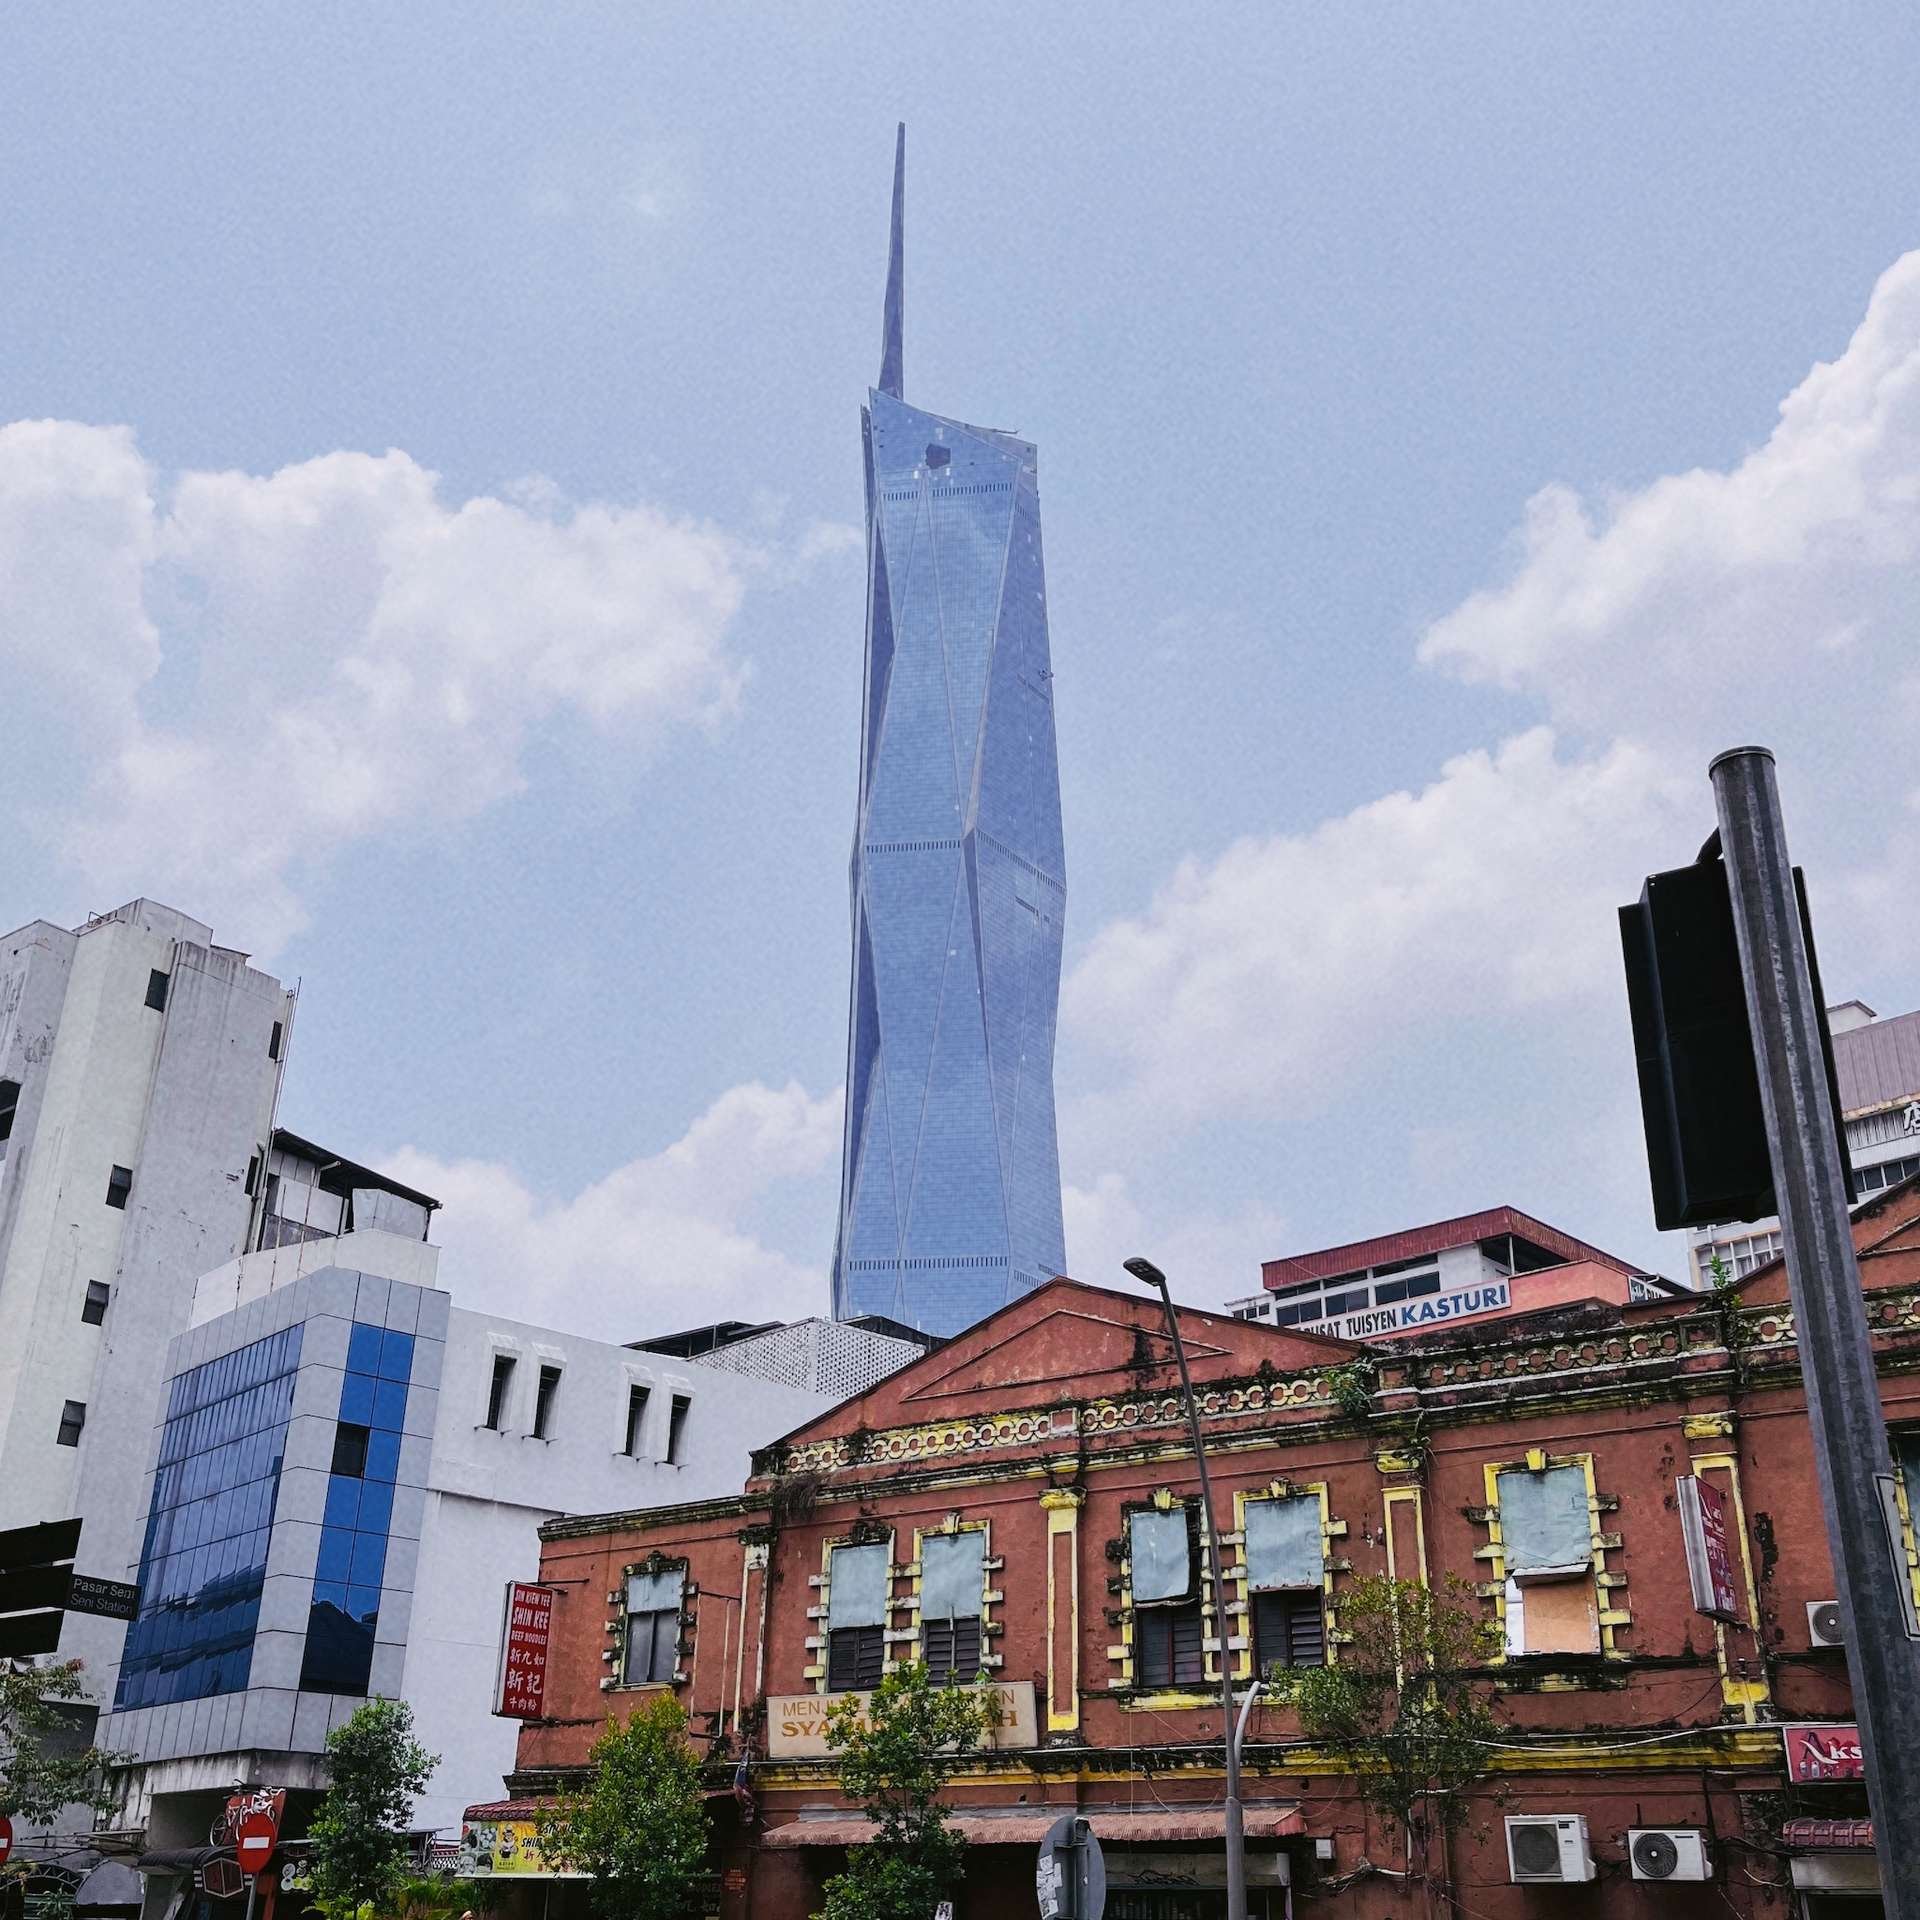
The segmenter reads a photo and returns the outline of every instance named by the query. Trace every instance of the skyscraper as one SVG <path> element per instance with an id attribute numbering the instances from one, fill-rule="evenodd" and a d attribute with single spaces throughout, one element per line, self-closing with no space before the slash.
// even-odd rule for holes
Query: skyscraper
<path id="1" fill-rule="evenodd" d="M 868 569 L 865 684 L 857 830 L 852 862 L 853 956 L 843 1182 L 834 1274 L 835 1315 L 880 1313 L 932 1332 L 953 1333 L 1060 1271 L 1064 1248 L 1052 1074 L 1065 902 L 1065 872 L 1034 446 L 1012 435 L 909 407 L 902 398 L 904 126 L 898 135 L 880 379 L 864 411 Z"/>

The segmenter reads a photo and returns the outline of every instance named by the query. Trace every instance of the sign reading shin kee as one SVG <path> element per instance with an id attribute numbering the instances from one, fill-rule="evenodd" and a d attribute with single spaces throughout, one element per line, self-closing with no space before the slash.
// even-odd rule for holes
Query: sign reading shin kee
<path id="1" fill-rule="evenodd" d="M 767 1734 L 769 1758 L 823 1757 L 832 1752 L 825 1737 L 828 1713 L 843 1701 L 857 1701 L 863 1711 L 871 1697 L 869 1693 L 809 1694 L 770 1697 L 767 1703 Z M 999 1713 L 998 1724 L 989 1730 L 982 1744 L 998 1748 L 1025 1748 L 1037 1744 L 1035 1686 L 1031 1680 L 990 1685 L 986 1690 Z"/>

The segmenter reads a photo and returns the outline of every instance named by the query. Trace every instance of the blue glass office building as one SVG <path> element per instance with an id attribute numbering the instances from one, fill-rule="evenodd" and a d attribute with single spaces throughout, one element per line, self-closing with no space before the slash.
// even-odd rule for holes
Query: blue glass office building
<path id="1" fill-rule="evenodd" d="M 928 1331 L 952 1334 L 1063 1270 L 1064 1248 L 1052 1065 L 1065 907 L 1065 874 L 1035 448 L 1014 436 L 921 411 L 902 399 L 904 128 L 897 149 L 881 375 L 864 412 L 868 571 L 866 667 L 856 840 L 852 861 L 853 957 L 843 1183 L 834 1272 L 835 1315 L 883 1314 Z"/>
<path id="2" fill-rule="evenodd" d="M 173 1342 L 139 1571 L 140 1611 L 129 1627 L 114 1689 L 112 1743 L 153 1760 L 229 1746 L 318 1751 L 328 1730 L 368 1694 L 397 1692 L 402 1677 L 450 1301 L 445 1293 L 340 1268 L 323 1268 L 187 1332 Z"/>

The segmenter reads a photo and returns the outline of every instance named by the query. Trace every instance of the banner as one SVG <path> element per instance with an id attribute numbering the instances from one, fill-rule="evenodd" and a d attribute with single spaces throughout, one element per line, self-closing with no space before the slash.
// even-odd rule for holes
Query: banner
<path id="1" fill-rule="evenodd" d="M 544 1710 L 544 1690 L 550 1647 L 554 1589 L 513 1580 L 506 1584 L 501 1656 L 494 1715 L 527 1720 L 540 1718 Z"/>

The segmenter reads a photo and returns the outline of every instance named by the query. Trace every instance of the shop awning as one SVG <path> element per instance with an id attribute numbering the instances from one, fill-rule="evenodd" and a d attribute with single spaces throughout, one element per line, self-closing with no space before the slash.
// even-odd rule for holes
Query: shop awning
<path id="1" fill-rule="evenodd" d="M 191 1848 L 155 1850 L 141 1854 L 134 1864 L 140 1872 L 182 1874 L 195 1872 L 215 1858 L 234 1858 L 233 1848 L 205 1845 Z"/>
<path id="2" fill-rule="evenodd" d="M 1174 1842 L 1224 1841 L 1224 1809 L 1199 1807 L 1191 1809 L 1158 1809 L 1148 1812 L 1089 1811 L 1086 1816 L 1102 1845 L 1156 1846 Z M 972 1844 L 1037 1846 L 1057 1818 L 1073 1809 L 1061 1807 L 1046 1811 L 1016 1814 L 964 1813 L 949 1816 L 948 1824 Z M 872 1840 L 875 1825 L 860 1814 L 819 1818 L 803 1817 L 765 1830 L 762 1847 L 776 1851 L 817 1846 L 853 1846 Z M 1297 1805 L 1244 1808 L 1244 1831 L 1249 1840 L 1277 1840 L 1301 1835 L 1305 1828 Z"/>
<path id="3" fill-rule="evenodd" d="M 1863 1817 L 1840 1819 L 1799 1818 L 1783 1824 L 1781 1839 L 1787 1847 L 1801 1851 L 1872 1851 L 1875 1843 L 1872 1819 Z"/>

